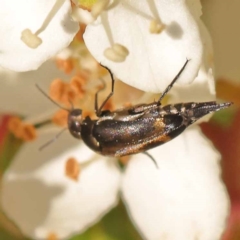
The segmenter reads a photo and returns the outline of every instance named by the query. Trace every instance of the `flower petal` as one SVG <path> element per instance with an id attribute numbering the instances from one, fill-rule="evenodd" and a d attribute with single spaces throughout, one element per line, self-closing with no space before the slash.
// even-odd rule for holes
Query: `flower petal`
<path id="1" fill-rule="evenodd" d="M 13 2 L 5 0 L 1 2 L 0 14 L 5 21 L 1 21 L 0 35 L 5 37 L 0 38 L 0 66 L 16 71 L 27 71 L 37 69 L 43 62 L 52 57 L 66 46 L 68 46 L 79 29 L 78 24 L 70 20 L 69 12 L 71 8 L 70 1 L 54 0 L 33 0 L 31 1 L 25 0 Z M 40 30 L 44 24 L 43 28 L 38 35 L 43 42 L 35 49 L 28 47 L 21 39 L 21 33 L 26 29 L 30 29 L 30 31 L 34 33 Z M 46 24 L 44 21 L 47 19 Z"/>
<path id="2" fill-rule="evenodd" d="M 160 169 L 156 169 L 150 159 L 143 155 L 137 155 L 130 161 L 125 173 L 122 186 L 123 197 L 129 209 L 129 213 L 139 230 L 146 239 L 157 240 L 157 239 L 172 240 L 186 239 L 191 240 L 206 240 L 219 239 L 225 227 L 225 222 L 228 212 L 228 198 L 225 187 L 220 179 L 219 155 L 211 144 L 202 134 L 197 126 L 194 126 L 185 131 L 184 133 L 169 143 L 149 151 L 156 160 Z"/>
<path id="3" fill-rule="evenodd" d="M 204 44 L 203 61 L 201 65 L 197 76 L 191 84 L 187 85 L 181 85 L 177 82 L 170 93 L 172 96 L 172 102 L 197 102 L 212 101 L 216 100 L 216 94 L 215 87 L 213 55 L 212 43 L 211 38 L 205 26 L 201 22 L 199 24 L 202 40 Z"/>
<path id="4" fill-rule="evenodd" d="M 46 92 L 52 80 L 57 77 L 65 79 L 66 75 L 59 71 L 56 66 L 52 61 L 47 61 L 37 70 L 29 72 L 19 73 L 14 72 L 9 70 L 0 69 L 0 112 L 3 112 L 13 114 L 19 114 L 25 116 L 42 114 L 57 108 L 54 104 L 49 101 L 46 97 L 42 95 L 36 87 L 35 84 L 38 83 L 41 88 Z"/>
<path id="5" fill-rule="evenodd" d="M 74 234 L 82 232 L 97 221 L 108 211 L 115 206 L 118 200 L 118 190 L 120 182 L 120 172 L 112 159 L 107 159 L 93 153 L 91 158 L 86 151 L 87 146 L 78 146 L 84 144 L 75 144 L 68 138 L 63 138 L 57 143 L 52 145 L 43 152 L 39 152 L 38 149 L 42 142 L 46 142 L 51 136 L 47 134 L 34 143 L 25 144 L 15 158 L 13 163 L 4 175 L 2 185 L 2 207 L 7 216 L 14 221 L 25 235 L 35 239 L 45 239 L 49 236 L 54 235 L 59 239 L 68 238 Z M 86 164 L 80 164 L 80 174 L 77 182 L 72 179 L 65 176 L 65 166 L 67 158 L 74 158 L 80 160 L 88 156 L 91 161 Z M 58 150 L 59 155 L 55 154 Z"/>
<path id="6" fill-rule="evenodd" d="M 114 43 L 119 43 L 126 47 L 130 52 L 125 62 L 119 63 L 114 63 L 106 59 L 103 54 L 104 50 L 109 47 L 109 42 L 103 24 L 99 23 L 88 25 L 84 37 L 87 46 L 96 59 L 104 65 L 108 66 L 118 78 L 126 83 L 145 91 L 158 92 L 162 92 L 179 71 L 187 58 L 191 60 L 181 76 L 178 82 L 183 83 L 190 83 L 197 75 L 201 64 L 203 60 L 203 43 L 201 34 L 199 28 L 200 5 L 199 1 L 193 1 L 191 5 L 184 1 L 174 0 L 170 1 L 159 0 L 161 1 L 154 1 L 160 18 L 166 26 L 165 30 L 159 34 L 150 34 L 148 30 L 149 20 L 147 20 L 139 14 L 133 13 L 128 5 L 134 6 L 140 12 L 144 12 L 145 15 L 152 16 L 146 1 L 123 1 L 116 7 L 106 13 Z"/>

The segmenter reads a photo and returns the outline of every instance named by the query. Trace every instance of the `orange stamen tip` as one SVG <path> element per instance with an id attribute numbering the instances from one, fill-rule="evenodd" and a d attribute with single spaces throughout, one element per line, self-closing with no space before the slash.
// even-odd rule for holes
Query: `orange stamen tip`
<path id="1" fill-rule="evenodd" d="M 23 128 L 24 124 L 20 118 L 18 117 L 13 117 L 9 120 L 8 127 L 9 131 L 17 138 L 22 139 L 23 132 Z"/>
<path id="2" fill-rule="evenodd" d="M 29 124 L 24 124 L 22 130 L 22 134 L 21 138 L 25 141 L 32 141 L 36 139 L 37 137 L 36 129 L 33 125 Z"/>
<path id="3" fill-rule="evenodd" d="M 60 126 L 65 127 L 67 126 L 68 114 L 70 114 L 66 111 L 61 109 L 62 110 L 57 111 L 52 118 L 52 122 L 57 125 Z"/>
<path id="4" fill-rule="evenodd" d="M 70 84 L 70 85 L 73 90 L 78 96 L 80 98 L 82 98 L 84 93 L 85 93 L 84 87 L 86 84 L 86 79 L 82 78 L 84 77 L 79 76 L 75 76 L 71 79 Z"/>
<path id="5" fill-rule="evenodd" d="M 65 175 L 69 178 L 75 181 L 78 181 L 78 179 L 80 171 L 80 166 L 79 164 L 75 158 L 69 158 L 66 163 L 65 168 Z"/>
<path id="6" fill-rule="evenodd" d="M 60 79 L 56 79 L 51 83 L 50 88 L 50 94 L 49 94 L 52 99 L 68 107 L 71 106 L 71 103 L 74 102 L 77 94 L 72 90 L 70 84 L 66 83 L 65 83 Z"/>
<path id="7" fill-rule="evenodd" d="M 49 233 L 47 237 L 47 240 L 58 240 L 57 234 L 55 233 Z"/>
<path id="8" fill-rule="evenodd" d="M 54 61 L 56 61 L 56 64 L 59 69 L 63 71 L 67 74 L 70 74 L 72 71 L 74 67 L 73 60 L 71 58 L 67 59 L 62 59 L 58 58 Z"/>
<path id="9" fill-rule="evenodd" d="M 8 126 L 8 130 L 13 133 L 20 128 L 22 124 L 22 120 L 18 117 L 12 117 L 9 119 Z"/>
<path id="10" fill-rule="evenodd" d="M 50 87 L 50 92 L 49 94 L 52 99 L 56 101 L 60 101 L 61 98 L 63 94 L 66 87 L 66 84 L 60 79 L 54 79 L 51 84 Z"/>

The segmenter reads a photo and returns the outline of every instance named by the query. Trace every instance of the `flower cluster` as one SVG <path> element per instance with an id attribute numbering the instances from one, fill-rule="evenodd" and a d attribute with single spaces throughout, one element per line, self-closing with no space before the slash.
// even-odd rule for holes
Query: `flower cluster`
<path id="1" fill-rule="evenodd" d="M 213 53 L 210 36 L 200 18 L 202 13 L 199 0 L 190 1 L 180 0 L 146 0 L 142 1 L 134 0 L 100 0 L 96 1 L 42 0 L 12 2 L 5 0 L 0 3 L 0 15 L 4 20 L 0 32 L 2 37 L 0 41 L 0 85 L 0 111 L 22 117 L 10 119 L 9 129 L 16 136 L 26 141 L 17 153 L 2 178 L 1 206 L 6 215 L 17 225 L 25 236 L 35 239 L 68 239 L 74 235 L 82 233 L 97 222 L 109 211 L 117 205 L 120 197 L 125 204 L 132 221 L 144 239 L 195 240 L 220 239 L 225 227 L 229 203 L 225 187 L 221 180 L 220 156 L 211 143 L 202 133 L 197 125 L 192 126 L 177 138 L 166 144 L 148 151 L 158 163 L 158 170 L 146 155 L 138 154 L 125 159 L 118 159 L 98 155 L 85 146 L 83 142 L 74 139 L 66 132 L 59 135 L 59 125 L 65 127 L 67 122 L 67 111 L 55 112 L 56 106 L 43 96 L 35 86 L 35 82 L 44 90 L 50 85 L 50 97 L 64 108 L 80 107 L 85 115 L 94 116 L 94 100 L 95 92 L 102 88 L 102 77 L 106 83 L 109 78 L 99 63 L 111 69 L 116 79 L 120 79 L 124 83 L 116 82 L 115 92 L 120 95 L 108 103 L 107 109 L 148 101 L 157 93 L 163 92 L 181 68 L 187 58 L 191 60 L 171 92 L 170 102 L 209 101 L 216 99 L 213 69 Z M 101 93 L 100 101 L 108 94 L 110 87 L 108 83 L 105 91 Z M 57 135 L 58 141 L 48 146 L 49 139 L 55 140 Z M 42 152 L 38 149 L 47 143 L 47 147 Z"/>

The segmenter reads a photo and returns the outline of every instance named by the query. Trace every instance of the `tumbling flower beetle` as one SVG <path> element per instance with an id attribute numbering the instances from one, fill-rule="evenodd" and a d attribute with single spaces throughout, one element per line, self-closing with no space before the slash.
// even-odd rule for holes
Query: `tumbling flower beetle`
<path id="1" fill-rule="evenodd" d="M 229 107 L 232 103 L 228 102 L 219 104 L 214 101 L 197 103 L 193 102 L 172 104 L 161 107 L 161 99 L 168 93 L 187 65 L 189 61 L 187 59 L 182 68 L 162 94 L 158 100 L 149 104 L 140 104 L 126 108 L 119 109 L 115 111 L 102 110 L 104 106 L 114 92 L 114 78 L 112 72 L 106 67 L 111 77 L 112 85 L 111 93 L 107 97 L 100 107 L 98 107 L 98 97 L 99 89 L 95 95 L 95 111 L 98 118 L 93 120 L 88 116 L 82 119 L 82 109 L 77 109 L 69 110 L 68 121 L 68 129 L 73 136 L 78 139 L 82 139 L 87 146 L 94 151 L 102 155 L 118 157 L 139 153 L 141 152 L 147 154 L 156 164 L 155 160 L 146 151 L 169 141 L 181 134 L 187 127 L 202 117 L 210 113 Z"/>

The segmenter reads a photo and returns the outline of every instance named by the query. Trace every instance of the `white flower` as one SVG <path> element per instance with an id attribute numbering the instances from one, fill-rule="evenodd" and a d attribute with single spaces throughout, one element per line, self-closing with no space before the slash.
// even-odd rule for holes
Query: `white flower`
<path id="1" fill-rule="evenodd" d="M 58 142 L 45 151 L 40 152 L 39 147 L 53 136 L 53 134 L 46 134 L 33 143 L 25 144 L 18 153 L 14 162 L 6 173 L 3 180 L 2 199 L 2 206 L 6 213 L 20 228 L 24 235 L 37 239 L 46 239 L 52 235 L 56 235 L 58 239 L 66 238 L 83 231 L 100 219 L 106 212 L 117 204 L 118 200 L 118 190 L 120 182 L 120 173 L 112 159 L 107 159 L 98 156 L 88 149 L 82 142 L 78 142 L 69 135 L 60 138 Z M 81 172 L 78 181 L 68 178 L 65 174 L 65 166 L 68 158 L 75 158 L 81 163 L 92 158 L 92 162 L 80 168 Z"/>
<path id="2" fill-rule="evenodd" d="M 60 239 L 67 239 L 77 233 L 81 233 L 100 219 L 104 214 L 115 206 L 121 193 L 134 224 L 145 239 L 154 240 L 164 239 L 169 240 L 181 239 L 194 240 L 215 240 L 220 239 L 228 212 L 228 197 L 224 186 L 220 178 L 219 155 L 212 145 L 201 133 L 200 129 L 196 126 L 192 126 L 175 139 L 161 146 L 148 151 L 158 163 L 158 170 L 148 156 L 142 154 L 134 155 L 124 170 L 120 169 L 116 163 L 116 159 L 98 155 L 87 148 L 83 143 L 71 138 L 67 133 L 56 142 L 40 153 L 37 149 L 55 134 L 38 131 L 39 137 L 35 142 L 25 144 L 15 157 L 13 162 L 3 176 L 1 201 L 4 212 L 18 225 L 25 235 L 37 239 L 45 239 L 53 236 Z M 201 12 L 199 2 L 171 1 L 154 1 L 156 8 L 152 1 L 134 1 L 130 3 L 137 9 L 138 15 L 132 9 L 129 1 L 121 1 L 118 6 L 104 13 L 99 13 L 101 18 L 106 20 L 107 13 L 114 41 L 113 45 L 113 56 L 116 52 L 126 56 L 121 57 L 122 63 L 114 63 L 106 59 L 103 52 L 110 45 L 103 29 L 106 25 L 100 23 L 98 19 L 92 26 L 88 26 L 85 37 L 88 46 L 97 60 L 111 69 L 117 77 L 129 84 L 148 91 L 158 92 L 163 91 L 178 72 L 187 58 L 192 58 L 179 80 L 180 83 L 194 83 L 188 86 L 180 86 L 172 91 L 172 100 L 175 102 L 211 100 L 215 98 L 213 75 L 211 41 L 205 28 L 199 19 Z M 24 103 L 33 101 L 23 89 L 17 93 L 24 95 Z M 147 28 L 150 23 L 151 30 L 156 27 L 156 32 L 151 36 Z M 31 114 L 25 110 L 24 114 L 31 120 Z M 142 15 L 142 11 L 147 16 L 154 15 L 147 20 Z M 50 108 L 46 107 L 39 112 L 35 109 L 35 115 Z M 116 88 L 115 92 L 119 91 L 124 95 L 125 91 Z M 158 17 L 154 13 L 153 9 L 158 10 Z M 42 99 L 35 102 L 38 107 L 38 101 L 48 101 Z M 160 23 L 164 25 L 160 32 Z M 17 103 L 21 105 L 21 97 Z M 14 102 L 13 96 L 9 101 Z M 19 108 L 16 112 L 21 113 Z"/>
<path id="3" fill-rule="evenodd" d="M 146 239 L 155 240 L 159 239 L 174 240 L 184 239 L 191 240 L 197 239 L 202 240 L 220 239 L 222 233 L 225 226 L 225 222 L 228 212 L 229 202 L 226 190 L 220 179 L 221 175 L 219 164 L 220 157 L 212 145 L 203 135 L 198 127 L 194 126 L 185 131 L 184 133 L 169 143 L 148 152 L 158 161 L 159 171 L 156 170 L 149 160 L 144 156 L 140 154 L 134 156 L 127 167 L 123 177 L 122 191 L 124 200 L 128 207 L 131 216 L 138 229 Z"/>
<path id="4" fill-rule="evenodd" d="M 11 1 L 3 0 L 0 4 L 0 14 L 2 21 L 1 20 L 0 35 L 2 36 L 0 40 L 0 66 L 16 71 L 27 71 L 37 69 L 43 62 L 56 55 L 61 50 L 69 45 L 79 28 L 77 23 L 71 21 L 69 14 L 71 8 L 70 1 L 58 0 L 33 0 L 31 1 L 25 0 L 13 2 Z"/>
<path id="5" fill-rule="evenodd" d="M 48 100 L 43 98 L 42 94 L 38 91 L 35 85 L 36 83 L 40 84 L 42 88 L 47 88 L 52 80 L 57 76 L 63 78 L 65 75 L 59 71 L 55 65 L 52 61 L 48 61 L 40 67 L 37 71 L 18 73 L 3 69 L 0 69 L 0 112 L 4 113 L 24 115 L 25 117 L 32 116 L 46 113 L 45 109 L 52 110 L 56 108 L 50 104 Z"/>
<path id="6" fill-rule="evenodd" d="M 201 14 L 201 7 L 198 1 L 192 1 L 191 4 L 185 1 L 174 0 L 170 2 L 162 1 L 130 1 L 124 0 L 119 3 L 117 7 L 102 13 L 102 17 L 96 23 L 87 26 L 84 36 L 85 41 L 88 48 L 95 58 L 104 65 L 108 66 L 119 79 L 135 87 L 145 91 L 160 92 L 164 90 L 182 66 L 187 58 L 191 60 L 187 68 L 181 76 L 178 83 L 191 83 L 197 76 L 201 66 L 205 68 L 206 74 L 212 66 L 211 58 L 212 54 L 211 47 L 211 41 L 206 31 L 199 18 Z M 104 56 L 104 50 L 117 42 L 129 49 L 129 54 L 124 62 L 116 63 L 109 60 Z M 159 34 L 150 34 L 148 30 L 148 25 L 151 19 L 159 17 L 165 25 L 165 29 Z M 133 13 L 132 5 L 136 9 Z M 158 14 L 154 13 L 153 7 Z M 210 93 L 214 94 L 211 88 Z"/>

